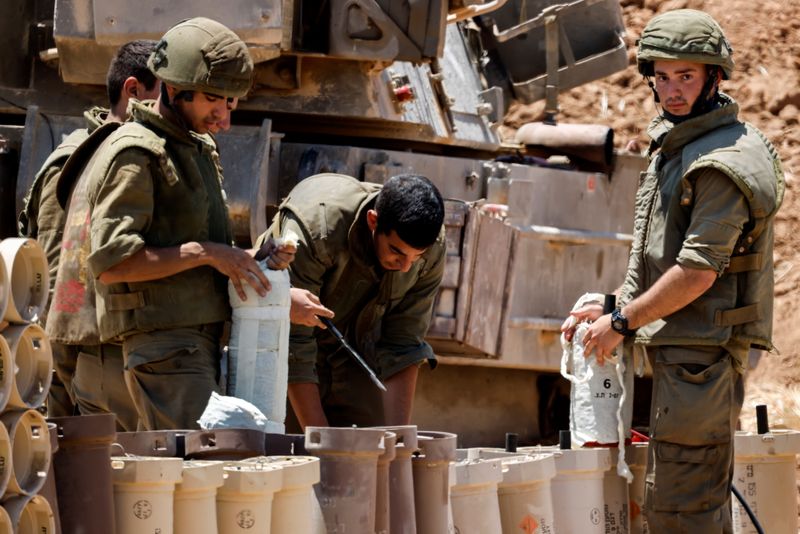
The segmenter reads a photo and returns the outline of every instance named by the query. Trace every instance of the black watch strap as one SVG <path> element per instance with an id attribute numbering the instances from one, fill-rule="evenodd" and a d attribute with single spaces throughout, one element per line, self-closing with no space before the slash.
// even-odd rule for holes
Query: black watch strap
<path id="1" fill-rule="evenodd" d="M 622 335 L 628 337 L 632 336 L 637 332 L 629 328 L 628 323 L 628 319 L 622 314 L 620 309 L 618 308 L 613 310 L 611 314 L 611 326 L 613 330 Z"/>

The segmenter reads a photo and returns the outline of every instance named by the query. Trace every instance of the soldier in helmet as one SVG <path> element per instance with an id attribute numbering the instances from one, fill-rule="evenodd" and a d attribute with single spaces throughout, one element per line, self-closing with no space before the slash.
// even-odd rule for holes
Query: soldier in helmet
<path id="1" fill-rule="evenodd" d="M 733 75 L 732 49 L 715 19 L 700 11 L 675 10 L 654 17 L 646 27 L 638 44 L 637 64 L 663 110 L 648 127 L 650 166 L 642 178 L 637 195 L 633 242 L 626 277 L 618 293 L 618 309 L 604 316 L 600 305 L 590 305 L 572 313 L 577 319 L 594 321 L 583 339 L 586 354 L 594 353 L 601 363 L 622 342 L 644 346 L 653 369 L 650 441 L 646 481 L 645 514 L 651 532 L 731 532 L 730 501 L 733 466 L 733 437 L 743 400 L 743 379 L 749 348 L 772 349 L 771 336 L 773 301 L 773 221 L 784 193 L 783 172 L 775 149 L 757 128 L 737 120 L 738 106 L 732 98 L 719 91 L 719 83 Z M 564 323 L 567 337 L 573 334 Z"/>
<path id="2" fill-rule="evenodd" d="M 195 428 L 212 392 L 216 390 L 219 373 L 219 347 L 224 323 L 230 315 L 226 286 L 229 278 L 244 300 L 243 284 L 249 284 L 262 296 L 269 290 L 269 283 L 253 258 L 253 252 L 232 247 L 232 234 L 222 186 L 222 178 L 216 144 L 210 135 L 224 125 L 230 107 L 250 89 L 253 64 L 245 44 L 229 29 L 213 20 L 197 18 L 181 22 L 164 33 L 147 64 L 162 84 L 158 102 L 131 104 L 132 120 L 111 133 L 94 154 L 85 171 L 87 199 L 91 213 L 88 268 L 95 281 L 97 325 L 101 342 L 121 342 L 129 389 L 143 429 Z"/>
<path id="3" fill-rule="evenodd" d="M 69 134 L 47 159 L 37 174 L 25 200 L 25 207 L 19 215 L 19 227 L 20 235 L 37 239 L 45 251 L 50 268 L 51 298 L 51 309 L 66 216 L 66 212 L 58 203 L 55 192 L 56 185 L 67 160 L 88 137 L 104 123 L 126 121 L 127 107 L 130 99 L 144 100 L 158 97 L 159 91 L 159 82 L 147 67 L 147 60 L 155 45 L 155 41 L 137 40 L 122 45 L 112 59 L 107 75 L 107 90 L 109 109 L 94 107 L 85 112 L 86 126 Z M 76 398 L 72 382 L 76 370 L 79 354 L 75 344 L 64 343 L 58 336 L 52 336 L 55 372 L 48 397 L 48 415 L 52 417 L 73 415 L 76 411 L 76 406 L 81 413 L 87 413 Z M 120 429 L 133 430 L 127 424 L 136 417 L 125 417 L 133 410 L 126 410 L 121 404 L 125 402 L 127 395 L 120 373 L 119 383 L 124 387 L 106 387 L 104 398 L 109 398 L 117 414 Z M 90 383 L 92 379 L 84 372 L 84 376 Z M 52 317 L 49 313 L 43 320 Z M 54 321 L 46 321 L 47 326 Z"/>

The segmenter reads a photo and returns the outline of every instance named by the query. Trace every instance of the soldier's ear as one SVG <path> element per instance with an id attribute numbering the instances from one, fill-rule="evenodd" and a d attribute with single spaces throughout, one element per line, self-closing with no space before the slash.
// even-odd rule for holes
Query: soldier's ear
<path id="1" fill-rule="evenodd" d="M 139 90 L 139 84 L 138 80 L 134 77 L 130 75 L 123 83 L 122 91 L 127 98 L 133 98 L 140 99 Z"/>
<path id="2" fill-rule="evenodd" d="M 378 218 L 378 214 L 376 210 L 370 209 L 366 214 L 368 226 L 371 232 L 375 232 L 377 228 Z"/>

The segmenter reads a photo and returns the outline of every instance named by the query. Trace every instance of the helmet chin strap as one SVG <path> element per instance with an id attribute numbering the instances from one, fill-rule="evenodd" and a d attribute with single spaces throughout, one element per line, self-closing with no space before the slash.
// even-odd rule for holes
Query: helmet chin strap
<path id="1" fill-rule="evenodd" d="M 706 95 L 705 98 L 699 96 L 694 102 L 690 111 L 687 115 L 678 116 L 666 111 L 661 105 L 661 116 L 665 118 L 674 124 L 678 124 L 711 111 L 719 107 L 718 77 L 719 67 L 715 66 L 709 66 L 706 80 L 701 90 L 700 95 Z M 660 99 L 653 82 L 649 76 L 646 76 L 647 83 L 653 93 L 655 103 L 660 105 Z"/>
<path id="2" fill-rule="evenodd" d="M 165 83 L 161 83 L 161 101 L 164 106 L 171 111 L 171 114 L 178 123 L 178 125 L 187 130 L 192 130 L 185 120 L 183 115 L 178 107 L 174 105 L 180 98 L 188 102 L 193 101 L 193 92 L 184 90 L 178 92 L 172 100 L 171 102 L 169 96 Z"/>

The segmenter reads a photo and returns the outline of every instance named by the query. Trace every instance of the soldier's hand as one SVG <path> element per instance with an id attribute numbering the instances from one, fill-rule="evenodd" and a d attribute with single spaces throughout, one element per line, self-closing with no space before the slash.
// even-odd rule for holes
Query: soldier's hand
<path id="1" fill-rule="evenodd" d="M 561 330 L 564 334 L 564 336 L 567 341 L 571 341 L 574 335 L 575 329 L 578 323 L 586 321 L 594 322 L 603 315 L 603 309 L 601 304 L 595 303 L 590 303 L 570 313 L 569 317 L 567 317 L 561 327 Z"/>
<path id="2" fill-rule="evenodd" d="M 203 245 L 210 259 L 210 265 L 230 279 L 238 295 L 243 300 L 247 300 L 243 284 L 249 284 L 263 298 L 271 288 L 270 283 L 252 256 L 252 252 L 218 243 L 204 243 Z"/>
<path id="3" fill-rule="evenodd" d="M 290 263 L 294 260 L 297 249 L 297 245 L 296 240 L 275 239 L 270 237 L 257 249 L 252 249 L 251 252 L 257 261 L 266 260 L 267 267 L 272 270 L 282 270 L 288 268 Z"/>
<path id="4" fill-rule="evenodd" d="M 270 270 L 282 270 L 287 269 L 292 261 L 294 260 L 297 249 L 296 245 L 289 243 L 285 243 L 278 246 L 272 251 L 267 260 L 267 265 Z"/>
<path id="5" fill-rule="evenodd" d="M 605 360 L 615 355 L 616 348 L 622 341 L 624 336 L 613 330 L 611 326 L 611 314 L 605 314 L 595 320 L 583 336 L 584 356 L 588 357 L 594 352 L 598 364 L 602 366 Z"/>
<path id="6" fill-rule="evenodd" d="M 335 313 L 321 304 L 319 298 L 308 290 L 293 287 L 290 291 L 291 298 L 290 319 L 290 323 L 306 326 L 325 328 L 324 324 L 319 320 L 318 316 L 333 318 Z"/>

